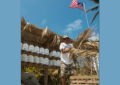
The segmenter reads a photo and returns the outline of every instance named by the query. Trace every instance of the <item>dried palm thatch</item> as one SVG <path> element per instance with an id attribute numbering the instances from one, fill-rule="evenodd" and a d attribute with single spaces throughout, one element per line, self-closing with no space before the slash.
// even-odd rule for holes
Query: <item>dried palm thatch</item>
<path id="1" fill-rule="evenodd" d="M 25 30 L 29 30 L 31 32 L 30 26 L 31 28 L 31 24 L 27 22 L 23 29 L 23 32 Z"/>
<path id="2" fill-rule="evenodd" d="M 43 30 L 42 34 L 42 38 L 46 38 L 49 37 L 49 38 L 53 35 L 55 34 L 47 28 L 49 27 L 47 27 Z"/>
<path id="3" fill-rule="evenodd" d="M 97 54 L 97 52 L 86 50 L 84 50 L 73 48 L 70 50 L 70 58 L 74 60 L 75 62 L 78 56 L 79 57 L 83 57 L 96 56 Z"/>
<path id="4" fill-rule="evenodd" d="M 36 25 L 32 24 L 29 23 L 24 20 L 24 18 L 22 18 L 21 21 L 21 31 L 23 32 L 24 31 L 29 32 L 34 35 L 41 37 L 41 32 L 42 34 L 43 29 L 37 27 Z"/>
<path id="5" fill-rule="evenodd" d="M 52 42 L 55 41 L 56 37 L 58 40 L 58 35 L 53 32 L 52 31 L 47 28 L 49 27 L 47 27 L 42 31 L 41 36 L 42 41 L 43 40 L 47 40 L 43 43 L 46 43 L 47 48 L 53 47 L 57 44 L 55 44 Z M 55 38 L 55 39 L 54 40 L 54 38 Z M 51 42 L 53 43 L 50 43 Z"/>
<path id="6" fill-rule="evenodd" d="M 21 33 L 21 39 L 22 43 L 28 42 L 26 43 L 31 44 L 35 45 L 37 42 L 35 41 L 38 41 L 36 36 L 31 33 L 23 31 Z"/>
<path id="7" fill-rule="evenodd" d="M 70 54 L 70 58 L 74 60 L 74 62 L 76 62 L 76 58 L 79 57 L 87 57 L 91 56 L 95 57 L 99 51 L 99 42 L 95 41 L 91 41 L 87 40 L 92 36 L 92 30 L 93 29 L 89 28 L 86 30 L 81 34 L 80 35 L 74 43 L 74 48 L 71 49 Z"/>
<path id="8" fill-rule="evenodd" d="M 23 42 L 32 43 L 32 44 L 45 47 L 46 48 L 51 48 L 55 50 L 55 49 L 58 50 L 59 46 L 60 42 L 61 44 L 62 38 L 61 36 L 56 34 L 47 28 L 49 27 L 44 28 L 46 29 L 43 29 L 36 27 L 36 25 L 31 24 L 25 21 L 23 17 L 21 19 L 21 37 L 22 35 L 21 40 Z"/>
<path id="9" fill-rule="evenodd" d="M 62 38 L 58 35 L 54 35 L 51 45 L 52 46 L 59 46 L 61 42 Z"/>
<path id="10" fill-rule="evenodd" d="M 74 43 L 74 47 L 76 48 L 80 48 L 80 47 L 84 41 L 88 40 L 89 36 L 90 38 L 92 34 L 92 30 L 93 29 L 89 28 L 83 32 L 77 39 Z"/>
<path id="11" fill-rule="evenodd" d="M 26 25 L 26 21 L 25 21 L 24 17 L 21 17 L 21 26 L 25 26 Z"/>
<path id="12" fill-rule="evenodd" d="M 83 49 L 92 50 L 92 51 L 99 52 L 99 41 L 88 41 L 84 43 L 81 45 L 82 50 Z"/>
<path id="13" fill-rule="evenodd" d="M 21 29 L 22 31 L 26 30 L 31 32 L 31 28 L 30 30 L 31 27 L 31 24 L 25 21 L 23 17 L 21 19 Z"/>

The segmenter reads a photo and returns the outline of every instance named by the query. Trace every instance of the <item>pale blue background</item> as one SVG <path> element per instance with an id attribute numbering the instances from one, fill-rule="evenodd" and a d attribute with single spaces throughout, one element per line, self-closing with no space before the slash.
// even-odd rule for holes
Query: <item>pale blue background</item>
<path id="1" fill-rule="evenodd" d="M 101 8 L 100 21 L 100 85 L 120 85 L 120 0 L 101 0 L 101 6 L 100 4 Z"/>
<path id="2" fill-rule="evenodd" d="M 20 85 L 20 62 L 20 15 L 20 0 L 0 0 L 0 85 Z M 120 73 L 120 65 L 119 67 L 120 61 L 120 37 L 119 39 L 120 33 L 120 16 L 119 18 L 120 12 L 119 13 L 120 4 L 119 6 L 120 1 L 118 0 L 101 0 L 101 4 L 100 27 L 100 85 L 119 85 L 120 77 L 119 79 Z"/>
<path id="3" fill-rule="evenodd" d="M 20 61 L 20 44 L 21 46 L 20 39 L 21 41 L 20 36 L 20 0 L 0 0 L 0 85 L 21 85 L 20 82 L 21 82 L 20 77 L 20 68 L 21 70 Z"/>

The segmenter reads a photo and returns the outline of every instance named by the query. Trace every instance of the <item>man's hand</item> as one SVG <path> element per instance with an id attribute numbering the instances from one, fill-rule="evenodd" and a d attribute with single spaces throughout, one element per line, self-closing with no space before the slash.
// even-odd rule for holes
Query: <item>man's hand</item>
<path id="1" fill-rule="evenodd" d="M 65 53 L 69 52 L 72 48 L 72 47 L 69 48 L 60 50 L 63 52 L 64 53 Z"/>
<path id="2" fill-rule="evenodd" d="M 68 52 L 73 48 L 71 47 L 67 49 Z"/>

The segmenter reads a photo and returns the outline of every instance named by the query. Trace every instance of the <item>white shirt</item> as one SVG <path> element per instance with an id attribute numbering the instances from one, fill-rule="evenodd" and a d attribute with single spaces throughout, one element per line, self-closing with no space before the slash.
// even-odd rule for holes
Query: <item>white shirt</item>
<path id="1" fill-rule="evenodd" d="M 73 63 L 73 59 L 72 61 L 69 56 L 70 56 L 70 53 L 69 52 L 65 53 L 62 53 L 61 51 L 60 59 L 61 57 L 61 61 L 62 61 L 66 64 L 72 64 Z M 74 46 L 71 44 L 67 44 L 63 42 L 63 43 L 60 44 L 60 49 L 59 47 L 60 50 L 72 47 Z"/>

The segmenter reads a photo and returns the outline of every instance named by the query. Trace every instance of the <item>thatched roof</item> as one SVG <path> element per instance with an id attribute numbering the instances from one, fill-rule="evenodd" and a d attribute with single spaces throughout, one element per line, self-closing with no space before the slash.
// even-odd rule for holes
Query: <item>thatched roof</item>
<path id="1" fill-rule="evenodd" d="M 36 26 L 32 24 L 27 23 L 22 16 L 21 23 L 21 40 L 23 43 L 26 42 L 29 44 L 31 44 L 41 46 L 45 48 L 48 48 L 52 50 L 57 50 L 58 51 L 59 50 L 59 46 L 62 41 L 63 41 L 62 36 L 59 35 L 53 32 L 47 27 L 45 29 L 41 28 L 39 28 Z M 73 41 L 71 38 L 71 43 Z"/>
<path id="2" fill-rule="evenodd" d="M 41 28 L 39 28 L 36 26 L 25 21 L 23 17 L 22 16 L 21 23 L 21 40 L 23 43 L 26 42 L 29 44 L 31 44 L 41 46 L 45 48 L 48 48 L 50 50 L 54 50 L 59 51 L 59 47 L 60 43 L 64 40 L 62 40 L 62 36 L 59 35 L 53 32 L 47 27 L 45 29 Z M 78 38 L 76 40 L 70 39 L 72 40 L 70 41 L 74 43 L 74 48 L 71 53 L 77 53 L 81 55 L 79 56 L 92 56 L 92 55 L 94 56 L 99 53 L 99 41 L 91 41 L 87 38 L 91 37 L 92 30 L 93 29 L 89 28 L 88 29 L 84 31 L 84 32 L 80 34 Z M 77 52 L 75 51 L 77 48 Z"/>

